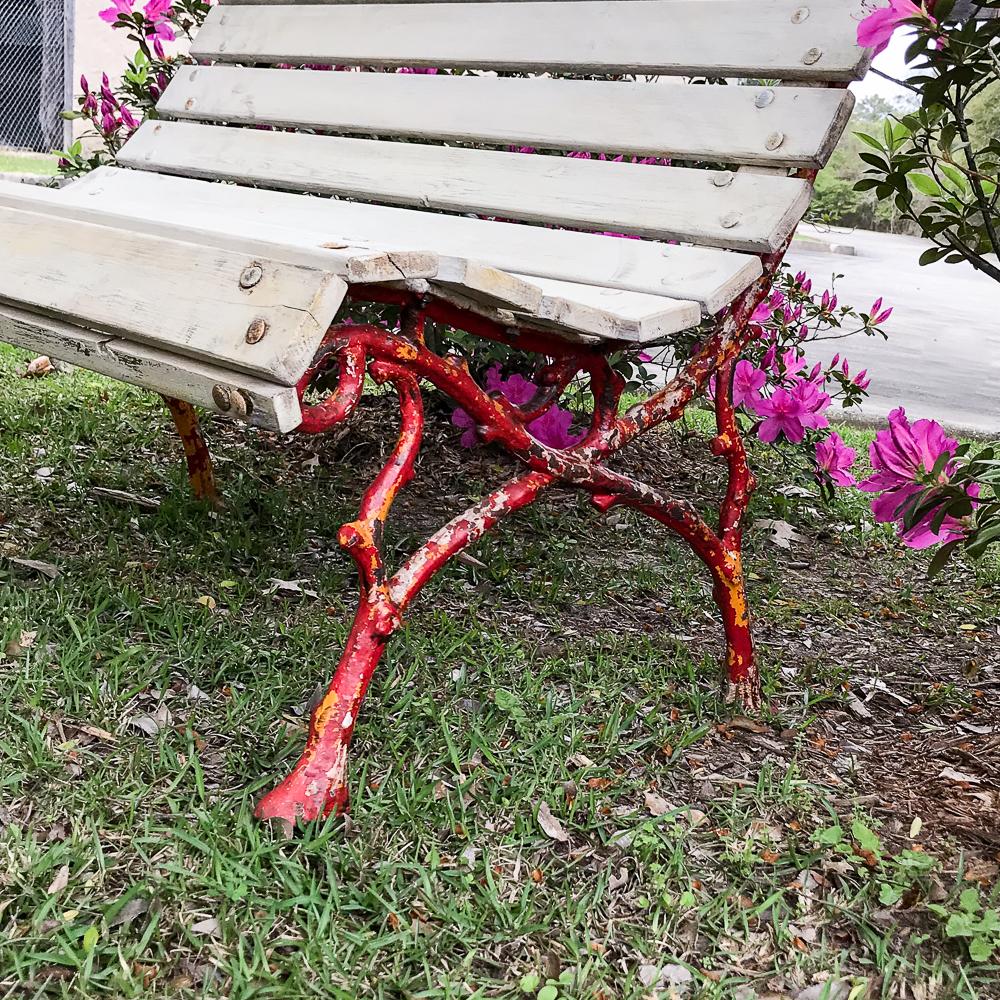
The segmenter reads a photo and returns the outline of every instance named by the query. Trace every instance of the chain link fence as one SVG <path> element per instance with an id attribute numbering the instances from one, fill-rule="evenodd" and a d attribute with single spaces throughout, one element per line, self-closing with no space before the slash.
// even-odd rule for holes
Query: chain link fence
<path id="1" fill-rule="evenodd" d="M 60 118 L 60 112 L 71 106 L 74 21 L 74 0 L 0 0 L 0 147 L 45 152 L 64 147 L 68 137 L 68 124 Z"/>

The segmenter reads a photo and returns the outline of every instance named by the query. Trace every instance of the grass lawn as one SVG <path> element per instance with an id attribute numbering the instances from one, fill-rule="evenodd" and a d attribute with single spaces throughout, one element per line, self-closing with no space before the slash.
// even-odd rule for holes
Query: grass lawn
<path id="1" fill-rule="evenodd" d="M 863 497 L 845 494 L 829 509 L 797 482 L 766 451 L 754 517 L 788 520 L 800 535 L 783 550 L 759 527 L 748 532 L 748 559 L 770 710 L 761 720 L 738 717 L 718 699 L 719 631 L 705 576 L 687 550 L 629 512 L 596 517 L 576 495 L 555 496 L 475 548 L 475 562 L 451 566 L 421 599 L 375 680 L 354 740 L 351 816 L 316 825 L 289 841 L 252 821 L 254 799 L 293 764 L 304 737 L 309 701 L 338 659 L 357 583 L 334 539 L 386 449 L 387 399 L 370 398 L 344 436 L 284 440 L 216 418 L 208 427 L 228 508 L 216 516 L 188 498 L 178 444 L 156 399 L 80 371 L 21 381 L 25 354 L 0 347 L 0 815 L 0 988 L 17 997 L 511 997 L 606 1000 L 652 996 L 733 1000 L 1000 997 L 996 959 L 950 935 L 997 911 L 1000 567 L 956 564 L 931 583 L 921 574 L 927 558 L 901 551 L 889 533 L 870 525 Z M 464 454 L 441 413 L 431 420 L 422 465 L 390 525 L 400 555 L 506 474 L 506 459 L 487 448 Z M 720 483 L 694 421 L 639 445 L 627 465 L 706 505 Z M 536 816 L 545 802 L 565 829 L 564 841 L 545 835 Z M 146 507 L 94 495 L 95 487 L 122 489 L 154 501 Z M 39 560 L 59 567 L 57 579 L 12 560 Z"/>
<path id="2" fill-rule="evenodd" d="M 25 174 L 50 175 L 54 176 L 57 172 L 57 160 L 54 156 L 43 154 L 29 154 L 0 150 L 0 173 L 18 173 Z"/>

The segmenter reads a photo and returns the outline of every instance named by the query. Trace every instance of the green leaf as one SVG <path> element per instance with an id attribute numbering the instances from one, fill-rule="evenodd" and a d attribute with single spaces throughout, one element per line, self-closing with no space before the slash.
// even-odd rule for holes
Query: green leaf
<path id="1" fill-rule="evenodd" d="M 918 262 L 919 266 L 925 266 L 936 262 L 951 251 L 947 250 L 949 249 L 934 247 L 923 252 L 920 256 Z"/>
<path id="2" fill-rule="evenodd" d="M 82 943 L 84 951 L 88 954 L 94 950 L 100 938 L 100 931 L 97 926 L 91 925 L 83 935 Z"/>
<path id="3" fill-rule="evenodd" d="M 855 818 L 852 823 L 851 830 L 854 838 L 862 849 L 873 853 L 879 855 L 881 854 L 881 843 L 876 834 L 859 819 Z"/>
<path id="4" fill-rule="evenodd" d="M 962 540 L 955 540 L 941 547 L 931 561 L 928 567 L 928 578 L 932 579 L 942 571 L 960 544 Z"/>
<path id="5" fill-rule="evenodd" d="M 880 151 L 884 151 L 884 147 L 880 141 L 874 137 L 864 132 L 855 132 L 854 135 L 863 142 L 875 149 Z"/>
<path id="6" fill-rule="evenodd" d="M 903 890 L 898 886 L 887 883 L 883 883 L 880 889 L 879 896 L 879 900 L 883 905 L 888 906 L 894 905 L 902 898 Z"/>
<path id="7" fill-rule="evenodd" d="M 950 164 L 945 163 L 940 165 L 941 170 L 957 189 L 961 193 L 966 193 L 969 189 L 968 180 L 962 172 Z"/>
<path id="8" fill-rule="evenodd" d="M 526 994 L 534 993 L 538 988 L 540 984 L 540 978 L 535 972 L 523 975 L 519 981 L 519 987 L 522 992 Z"/>
<path id="9" fill-rule="evenodd" d="M 983 937 L 974 937 L 969 943 L 969 954 L 972 961 L 979 963 L 985 963 L 990 959 L 995 949 L 995 945 L 987 939 Z"/>
<path id="10" fill-rule="evenodd" d="M 978 912 L 980 908 L 979 890 L 975 887 L 971 887 L 966 889 L 960 894 L 959 901 L 960 908 L 967 913 L 974 914 Z"/>
<path id="11" fill-rule="evenodd" d="M 538 991 L 537 996 L 537 1000 L 557 1000 L 558 994 L 558 988 L 554 985 L 548 984 Z"/>
<path id="12" fill-rule="evenodd" d="M 931 177 L 926 174 L 909 174 L 908 179 L 910 183 L 916 190 L 925 195 L 932 197 L 936 197 L 941 196 L 942 190 L 936 181 Z"/>
<path id="13" fill-rule="evenodd" d="M 823 845 L 834 846 L 842 842 L 844 838 L 843 828 L 838 824 L 821 830 L 815 834 L 813 838 L 815 842 Z"/>
<path id="14" fill-rule="evenodd" d="M 973 937 L 977 931 L 976 922 L 968 913 L 954 913 L 949 918 L 945 927 L 945 933 L 949 938 L 966 937 Z"/>

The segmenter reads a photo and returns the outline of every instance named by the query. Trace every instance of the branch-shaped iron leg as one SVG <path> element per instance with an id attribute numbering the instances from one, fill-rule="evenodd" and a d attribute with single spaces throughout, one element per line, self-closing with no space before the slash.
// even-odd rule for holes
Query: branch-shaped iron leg
<path id="1" fill-rule="evenodd" d="M 184 448 L 192 491 L 197 499 L 207 501 L 217 508 L 223 507 L 223 501 L 217 487 L 211 456 L 200 427 L 197 413 L 192 405 L 179 399 L 164 396 L 163 399 L 170 412 Z"/>
<path id="2" fill-rule="evenodd" d="M 596 492 L 593 498 L 599 509 L 606 510 L 618 504 L 639 510 L 663 524 L 685 540 L 712 574 L 713 596 L 722 616 L 726 645 L 725 668 L 727 680 L 727 700 L 740 702 L 747 710 L 758 709 L 761 703 L 760 677 L 754 654 L 742 558 L 742 527 L 755 483 L 749 466 L 732 403 L 731 388 L 732 364 L 726 364 L 719 372 L 716 387 L 717 436 L 711 444 L 714 454 L 726 457 L 729 473 L 726 496 L 720 507 L 719 531 L 714 532 L 689 504 L 671 499 L 655 489 L 623 476 L 605 476 L 618 492 Z"/>
<path id="3" fill-rule="evenodd" d="M 298 819 L 309 820 L 348 808 L 347 764 L 348 750 L 363 698 L 389 638 L 402 626 L 401 614 L 420 591 L 453 556 L 479 539 L 506 517 L 533 502 L 554 478 L 541 473 L 528 473 L 511 481 L 447 524 L 408 559 L 392 579 L 363 590 L 360 605 L 338 669 L 324 699 L 314 712 L 305 751 L 290 776 L 260 801 L 256 813 L 259 818 L 279 820 L 291 827 Z M 384 518 L 374 523 L 364 515 L 372 510 L 371 500 L 378 491 L 378 481 L 366 497 L 362 518 L 342 530 L 341 543 L 350 549 L 360 567 L 366 561 L 366 545 L 355 546 L 354 539 L 380 534 Z M 398 469 L 400 461 L 412 469 L 412 462 L 399 447 L 383 471 Z"/>

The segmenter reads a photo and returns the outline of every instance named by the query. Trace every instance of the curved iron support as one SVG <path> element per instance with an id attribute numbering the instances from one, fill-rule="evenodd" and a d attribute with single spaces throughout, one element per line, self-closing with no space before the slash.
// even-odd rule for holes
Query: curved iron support
<path id="1" fill-rule="evenodd" d="M 366 370 L 381 382 L 392 382 L 400 399 L 401 431 L 395 450 L 365 495 L 359 518 L 340 529 L 340 543 L 356 561 L 362 583 L 359 606 L 345 649 L 327 694 L 314 713 L 305 751 L 289 777 L 259 802 L 257 816 L 291 823 L 347 808 L 347 753 L 362 701 L 387 642 L 402 625 L 402 614 L 424 586 L 448 561 L 507 517 L 533 502 L 552 484 L 572 485 L 589 493 L 599 510 L 622 504 L 648 514 L 686 541 L 709 569 L 725 632 L 728 697 L 749 709 L 760 707 L 760 681 L 754 657 L 741 556 L 742 525 L 754 486 L 732 403 L 731 385 L 734 360 L 753 332 L 750 319 L 767 292 L 781 256 L 765 262 L 765 273 L 720 320 L 716 330 L 674 380 L 649 399 L 619 416 L 623 381 L 611 368 L 607 355 L 622 345 L 608 344 L 604 350 L 573 344 L 540 332 L 512 330 L 438 300 L 422 301 L 402 292 L 367 288 L 351 290 L 354 296 L 404 307 L 400 332 L 358 323 L 331 328 L 298 391 L 303 399 L 303 431 L 317 434 L 349 416 L 361 395 Z M 418 381 L 428 380 L 474 418 L 482 440 L 499 444 L 525 464 L 528 469 L 441 528 L 390 577 L 382 555 L 383 530 L 395 495 L 411 479 L 424 424 Z M 603 462 L 637 435 L 665 421 L 675 420 L 715 373 L 717 432 L 711 449 L 727 460 L 729 480 L 716 531 L 687 503 L 671 498 L 655 487 L 610 470 Z M 433 353 L 423 338 L 424 319 L 445 323 L 546 357 L 543 392 L 523 410 L 486 391 L 473 378 L 464 359 Z M 565 451 L 548 447 L 531 436 L 526 425 L 557 400 L 562 389 L 580 371 L 589 377 L 594 410 L 590 429 L 582 441 Z M 340 372 L 337 387 L 328 399 L 314 406 L 304 403 L 305 392 L 315 377 L 335 364 Z"/>

